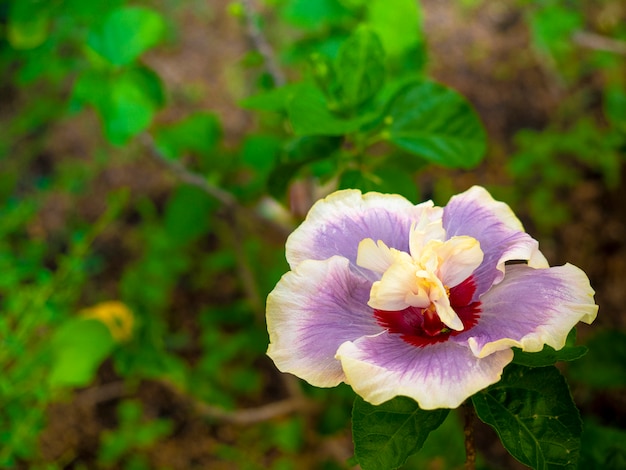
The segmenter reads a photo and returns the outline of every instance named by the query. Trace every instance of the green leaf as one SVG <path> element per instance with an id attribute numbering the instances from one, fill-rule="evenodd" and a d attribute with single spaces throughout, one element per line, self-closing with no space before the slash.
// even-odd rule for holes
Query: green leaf
<path id="1" fill-rule="evenodd" d="M 303 83 L 299 82 L 298 83 L 288 84 L 281 87 L 262 92 L 247 98 L 241 101 L 240 104 L 243 108 L 265 111 L 271 111 L 278 112 L 286 110 L 289 101 L 303 85 Z"/>
<path id="2" fill-rule="evenodd" d="M 569 377 L 592 387 L 602 389 L 626 386 L 626 333 L 615 330 L 607 330 L 597 334 L 586 343 L 590 351 L 584 358 L 569 365 L 568 370 Z"/>
<path id="3" fill-rule="evenodd" d="M 317 88 L 313 86 L 307 86 L 299 89 L 289 100 L 288 109 L 289 118 L 295 134 L 300 136 L 315 135 L 338 136 L 351 133 L 356 131 L 367 122 L 371 120 L 374 116 L 366 114 L 356 118 L 350 119 L 343 119 L 335 116 L 329 109 L 327 100 L 323 93 Z"/>
<path id="4" fill-rule="evenodd" d="M 547 345 L 545 345 L 542 351 L 533 353 L 524 352 L 518 348 L 514 348 L 514 356 L 513 363 L 529 367 L 542 367 L 552 365 L 560 361 L 573 361 L 585 355 L 588 350 L 585 346 L 575 346 L 576 330 L 572 329 L 569 334 L 565 346 L 558 351 Z"/>
<path id="5" fill-rule="evenodd" d="M 165 127 L 161 127 L 155 131 L 155 145 L 162 154 L 169 158 L 174 159 L 179 158 L 187 153 L 192 153 L 204 156 L 208 156 L 219 140 L 221 133 L 220 123 L 218 119 L 215 115 L 204 112 L 199 112 L 190 115 L 174 124 Z"/>
<path id="6" fill-rule="evenodd" d="M 626 430 L 602 426 L 590 421 L 585 420 L 582 438 L 581 458 L 579 468 L 586 469 L 620 470 L 626 468 Z"/>
<path id="7" fill-rule="evenodd" d="M 147 128 L 151 123 L 155 113 L 163 102 L 157 94 L 160 84 L 158 76 L 147 69 L 133 69 L 109 83 L 109 98 L 104 107 L 99 110 L 104 121 L 105 133 L 110 142 L 120 145 L 126 143 L 128 139 Z"/>
<path id="8" fill-rule="evenodd" d="M 91 32 L 87 42 L 89 46 L 112 64 L 120 66 L 130 64 L 147 50 L 156 45 L 161 39 L 165 30 L 165 24 L 160 14 L 150 9 L 142 7 L 124 7 L 115 10 L 106 17 L 101 27 Z"/>
<path id="9" fill-rule="evenodd" d="M 339 189 L 348 189 L 350 188 L 359 189 L 364 192 L 373 191 L 384 193 L 393 193 L 405 196 L 408 200 L 416 201 L 418 197 L 417 187 L 415 182 L 410 173 L 403 169 L 391 167 L 383 167 L 376 170 L 372 173 L 367 173 L 357 170 L 348 170 L 341 175 L 339 185 Z"/>
<path id="10" fill-rule="evenodd" d="M 99 320 L 78 318 L 69 321 L 60 327 L 55 333 L 51 341 L 53 360 L 52 366 L 48 380 L 52 387 L 79 387 L 88 385 L 94 378 L 98 368 L 103 361 L 113 350 L 115 343 L 108 328 Z"/>
<path id="11" fill-rule="evenodd" d="M 535 469 L 576 469 L 580 448 L 580 438 L 582 431 L 582 422 L 564 379 L 555 367 L 533 368 L 512 365 L 506 368 L 501 381 L 472 397 L 477 414 L 481 420 L 495 429 L 505 447 L 517 460 Z"/>
<path id="12" fill-rule="evenodd" d="M 254 169 L 259 174 L 263 176 L 267 176 L 273 168 L 282 146 L 282 140 L 270 135 L 248 135 L 243 143 L 241 151 L 241 159 L 242 163 Z"/>
<path id="13" fill-rule="evenodd" d="M 617 86 L 613 86 L 607 88 L 604 92 L 604 112 L 606 117 L 611 124 L 626 133 L 626 91 L 622 88 Z"/>
<path id="14" fill-rule="evenodd" d="M 581 12 L 564 6 L 552 5 L 540 9 L 531 15 L 529 22 L 533 44 L 540 50 L 555 54 L 561 54 L 566 53 L 572 49 L 573 45 L 571 38 L 572 34 L 583 26 L 584 21 Z"/>
<path id="15" fill-rule="evenodd" d="M 151 123 L 155 113 L 164 104 L 164 97 L 159 77 L 152 71 L 144 67 L 137 67 L 109 74 L 91 71 L 81 75 L 75 83 L 72 98 L 74 108 L 86 104 L 94 106 L 101 118 L 106 137 L 112 144 L 121 145 L 125 143 L 132 137 L 147 128 Z"/>
<path id="16" fill-rule="evenodd" d="M 335 102 L 338 98 L 339 86 L 336 73 L 334 61 L 332 60 L 326 55 L 319 53 L 314 53 L 309 56 L 309 62 L 313 76 L 317 85 L 324 93 L 326 97 L 330 99 L 335 107 L 339 107 Z"/>
<path id="17" fill-rule="evenodd" d="M 286 20 L 298 26 L 311 29 L 318 29 L 329 24 L 334 24 L 350 18 L 350 12 L 337 0 L 318 0 L 314 1 L 306 0 L 289 0 L 286 4 L 282 13 Z"/>
<path id="18" fill-rule="evenodd" d="M 397 56 L 420 45 L 422 40 L 421 12 L 419 8 L 419 2 L 412 0 L 394 0 L 392 8 L 387 0 L 372 0 L 366 3 L 367 24 L 379 36 L 385 51 L 391 56 Z"/>
<path id="19" fill-rule="evenodd" d="M 44 43 L 48 37 L 51 11 L 48 5 L 42 5 L 38 0 L 20 0 L 11 3 L 8 17 L 6 34 L 9 42 L 13 48 L 23 50 L 32 49 Z"/>
<path id="20" fill-rule="evenodd" d="M 282 153 L 274 168 L 269 175 L 267 185 L 269 193 L 277 199 L 282 199 L 292 178 L 306 165 L 326 159 L 331 158 L 339 147 L 341 139 L 336 137 L 306 136 L 292 140 Z"/>
<path id="21" fill-rule="evenodd" d="M 464 442 L 463 418 L 460 416 L 462 408 L 450 411 L 441 425 L 430 433 L 422 449 L 416 454 L 410 457 L 405 466 L 408 469 L 422 469 L 461 470 L 466 459 L 466 452 Z M 483 468 L 479 464 L 476 468 Z"/>
<path id="22" fill-rule="evenodd" d="M 72 18 L 77 19 L 88 24 L 93 24 L 95 19 L 104 18 L 112 11 L 122 6 L 125 0 L 94 0 L 87 2 L 83 0 L 64 0 L 62 5 L 65 12 L 71 13 Z"/>
<path id="23" fill-rule="evenodd" d="M 217 206 L 215 200 L 198 188 L 186 185 L 181 185 L 172 195 L 166 205 L 163 224 L 169 240 L 173 243 L 182 245 L 191 242 L 207 232 L 210 226 L 211 218 L 213 211 Z"/>
<path id="24" fill-rule="evenodd" d="M 352 109 L 373 97 L 383 85 L 385 77 L 385 55 L 379 38 L 374 32 L 364 26 L 354 32 L 341 47 L 337 60 L 336 67 L 340 105 L 342 109 Z"/>
<path id="25" fill-rule="evenodd" d="M 353 409 L 353 422 L 352 426 L 355 449 L 355 457 L 364 470 L 389 470 L 401 467 L 408 457 L 421 449 L 430 432 L 438 428 L 442 424 L 449 412 L 448 408 L 429 411 L 421 410 L 415 401 L 406 397 L 397 397 L 379 406 L 374 406 L 356 396 Z"/>
<path id="26" fill-rule="evenodd" d="M 397 146 L 432 162 L 446 166 L 468 169 L 476 166 L 483 159 L 486 149 L 486 136 L 480 120 L 470 104 L 458 93 L 437 83 L 429 81 L 419 81 L 402 88 L 392 99 L 385 118 L 386 129 L 383 133 Z"/>

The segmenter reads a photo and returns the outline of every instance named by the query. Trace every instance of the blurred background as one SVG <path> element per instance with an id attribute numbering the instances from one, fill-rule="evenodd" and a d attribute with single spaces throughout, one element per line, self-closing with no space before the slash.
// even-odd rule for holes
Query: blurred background
<path id="1" fill-rule="evenodd" d="M 354 395 L 350 388 L 316 389 L 277 371 L 266 355 L 265 298 L 287 268 L 283 243 L 315 200 L 340 186 L 401 193 L 416 203 L 429 198 L 443 206 L 451 195 L 479 183 L 512 206 L 553 266 L 571 261 L 589 274 L 601 310 L 595 324 L 578 328 L 578 342 L 590 348 L 584 358 L 561 366 L 585 424 L 580 468 L 626 468 L 626 187 L 626 4 L 621 0 L 463 0 L 444 2 L 433 0 L 265 0 L 233 2 L 217 0 L 0 0 L 0 467 L 46 469 L 354 469 L 349 419 Z M 439 164 L 378 141 L 363 151 L 362 141 L 343 136 L 301 137 L 291 108 L 286 111 L 282 85 L 329 78 L 322 72 L 358 25 L 365 23 L 379 34 L 387 56 L 387 80 L 427 77 L 454 89 L 472 105 L 486 132 L 486 147 L 471 163 Z M 463 468 L 463 432 L 460 417 L 452 412 L 441 428 L 431 434 L 423 450 L 407 462 L 406 469 Z M 488 469 L 525 468 L 505 453 L 492 429 L 477 423 L 478 467 Z"/>

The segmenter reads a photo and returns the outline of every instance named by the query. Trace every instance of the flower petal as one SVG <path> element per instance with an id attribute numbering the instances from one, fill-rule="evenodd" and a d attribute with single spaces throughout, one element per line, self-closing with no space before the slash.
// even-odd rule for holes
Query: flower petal
<path id="1" fill-rule="evenodd" d="M 380 280 L 373 283 L 371 290 L 369 304 L 372 308 L 391 311 L 401 310 L 407 307 L 412 306 L 425 308 L 430 305 L 430 301 L 428 293 L 421 284 L 417 282 L 416 272 L 416 268 L 407 254 L 408 260 L 400 260 L 387 269 Z"/>
<path id="2" fill-rule="evenodd" d="M 479 243 L 475 238 L 464 236 L 455 236 L 446 241 L 445 243 L 436 249 L 436 253 L 442 261 L 438 268 L 438 274 L 443 283 L 450 288 L 456 286 L 472 275 L 472 274 L 481 264 L 484 256 Z"/>
<path id="3" fill-rule="evenodd" d="M 281 371 L 292 373 L 306 380 L 313 385 L 323 387 L 335 386 L 345 379 L 340 364 L 335 358 L 336 351 L 342 343 L 367 335 L 375 334 L 383 330 L 376 322 L 371 308 L 367 306 L 371 283 L 352 273 L 347 259 L 336 256 L 324 261 L 310 260 L 302 262 L 292 271 L 285 274 L 268 297 L 266 313 L 270 342 L 268 354 Z"/>
<path id="4" fill-rule="evenodd" d="M 335 255 L 340 255 L 349 259 L 352 264 L 356 262 L 358 246 L 362 239 L 370 238 L 376 241 L 381 240 L 388 246 L 408 253 L 410 228 L 413 222 L 417 221 L 425 208 L 432 208 L 433 204 L 430 200 L 416 206 L 401 196 L 376 193 L 361 194 L 359 190 L 340 190 L 314 204 L 303 223 L 291 234 L 286 243 L 286 256 L 291 268 L 306 259 L 326 259 Z"/>
<path id="5" fill-rule="evenodd" d="M 467 341 L 476 357 L 484 357 L 505 348 L 518 347 L 529 352 L 538 352 L 546 344 L 558 350 L 563 347 L 569 331 L 580 321 L 590 323 L 595 319 L 598 308 L 593 299 L 594 292 L 585 273 L 574 265 L 568 264 L 547 269 L 534 269 L 524 265 L 507 265 L 505 279 L 481 297 L 482 310 L 478 324 L 466 333 L 456 336 L 454 341 Z"/>
<path id="6" fill-rule="evenodd" d="M 359 244 L 356 262 L 357 265 L 378 273 L 383 273 L 394 263 L 395 259 L 393 252 L 379 239 L 377 243 L 370 238 L 362 240 Z"/>
<path id="7" fill-rule="evenodd" d="M 384 333 L 379 335 L 365 337 L 342 344 L 337 353 L 337 358 L 341 361 L 347 382 L 360 396 L 373 405 L 378 405 L 397 396 L 407 396 L 416 400 L 422 409 L 455 408 L 471 395 L 500 380 L 503 369 L 513 358 L 512 350 L 499 351 L 483 359 L 476 358 L 467 346 L 451 342 L 440 343 L 419 348 L 406 343 L 396 335 Z"/>
<path id="8" fill-rule="evenodd" d="M 504 270 L 505 262 L 511 260 L 527 260 L 529 266 L 537 268 L 545 268 L 549 266 L 545 258 L 538 248 L 538 242 L 525 233 L 521 223 L 507 204 L 494 200 L 484 188 L 475 186 L 462 193 L 452 197 L 444 209 L 443 222 L 448 237 L 467 235 L 477 239 L 484 254 L 483 262 L 474 273 L 474 277 L 477 288 L 474 299 L 475 301 L 495 283 L 500 282 L 504 276 Z"/>

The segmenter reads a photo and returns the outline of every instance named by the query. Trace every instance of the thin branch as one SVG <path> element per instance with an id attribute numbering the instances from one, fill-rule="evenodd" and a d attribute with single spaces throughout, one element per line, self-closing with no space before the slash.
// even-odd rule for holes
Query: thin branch
<path id="1" fill-rule="evenodd" d="M 466 453 L 465 470 L 475 470 L 476 453 L 474 439 L 474 430 L 473 423 L 475 414 L 473 404 L 468 400 L 462 407 L 464 415 L 464 427 L 465 447 Z"/>
<path id="2" fill-rule="evenodd" d="M 198 402 L 195 407 L 196 410 L 201 416 L 232 424 L 247 425 L 266 421 L 302 410 L 305 408 L 312 408 L 311 406 L 299 400 L 291 399 L 286 399 L 257 407 L 237 410 L 231 412 Z"/>
<path id="3" fill-rule="evenodd" d="M 272 78 L 276 87 L 280 87 L 286 83 L 285 77 L 277 62 L 275 53 L 259 26 L 257 19 L 259 15 L 256 10 L 254 0 L 242 0 L 241 4 L 244 10 L 248 35 L 252 41 L 256 50 L 262 55 L 268 72 Z"/>
<path id="4" fill-rule="evenodd" d="M 236 198 L 230 193 L 208 182 L 206 178 L 186 168 L 180 161 L 168 158 L 157 149 L 152 137 L 149 133 L 145 132 L 139 136 L 139 139 L 152 157 L 156 161 L 161 165 L 165 167 L 181 181 L 194 186 L 200 189 L 221 203 L 224 209 L 228 212 L 234 214 L 239 214 L 240 217 L 247 217 L 254 221 L 262 227 L 278 234 L 285 238 L 291 233 L 291 228 L 277 222 L 239 204 Z"/>
<path id="5" fill-rule="evenodd" d="M 200 401 L 178 389 L 177 387 L 170 383 L 165 381 L 159 381 L 159 383 L 173 393 L 180 399 L 188 404 L 199 416 L 225 423 L 241 425 L 247 425 L 270 420 L 274 418 L 300 411 L 312 411 L 316 409 L 315 404 L 304 399 L 296 398 L 290 398 L 270 403 L 262 406 L 229 411 Z"/>
<path id="6" fill-rule="evenodd" d="M 168 158 L 159 151 L 156 147 L 152 137 L 149 133 L 145 132 L 140 135 L 140 140 L 149 151 L 152 157 L 171 170 L 181 181 L 197 187 L 216 199 L 220 202 L 228 209 L 234 209 L 238 204 L 235 198 L 229 193 L 211 184 L 203 177 L 189 170 L 179 161 Z"/>
<path id="7" fill-rule="evenodd" d="M 626 56 L 626 42 L 618 40 L 587 31 L 578 31 L 573 34 L 572 39 L 574 43 L 582 47 L 588 48 L 590 49 L 604 51 Z"/>
<path id="8" fill-rule="evenodd" d="M 125 381 L 119 380 L 121 381 L 112 382 L 91 387 L 77 393 L 76 399 L 75 401 L 78 405 L 86 407 L 92 407 L 98 404 L 118 399 L 129 395 Z"/>

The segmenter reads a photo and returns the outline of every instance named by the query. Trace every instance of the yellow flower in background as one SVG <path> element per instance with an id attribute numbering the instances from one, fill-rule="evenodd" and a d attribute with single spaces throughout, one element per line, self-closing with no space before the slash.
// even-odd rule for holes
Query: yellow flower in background
<path id="1" fill-rule="evenodd" d="M 86 318 L 95 319 L 100 321 L 106 325 L 110 332 L 112 337 L 117 341 L 124 341 L 131 338 L 134 324 L 134 318 L 131 310 L 123 303 L 119 301 L 105 301 L 83 310 L 81 313 Z"/>

